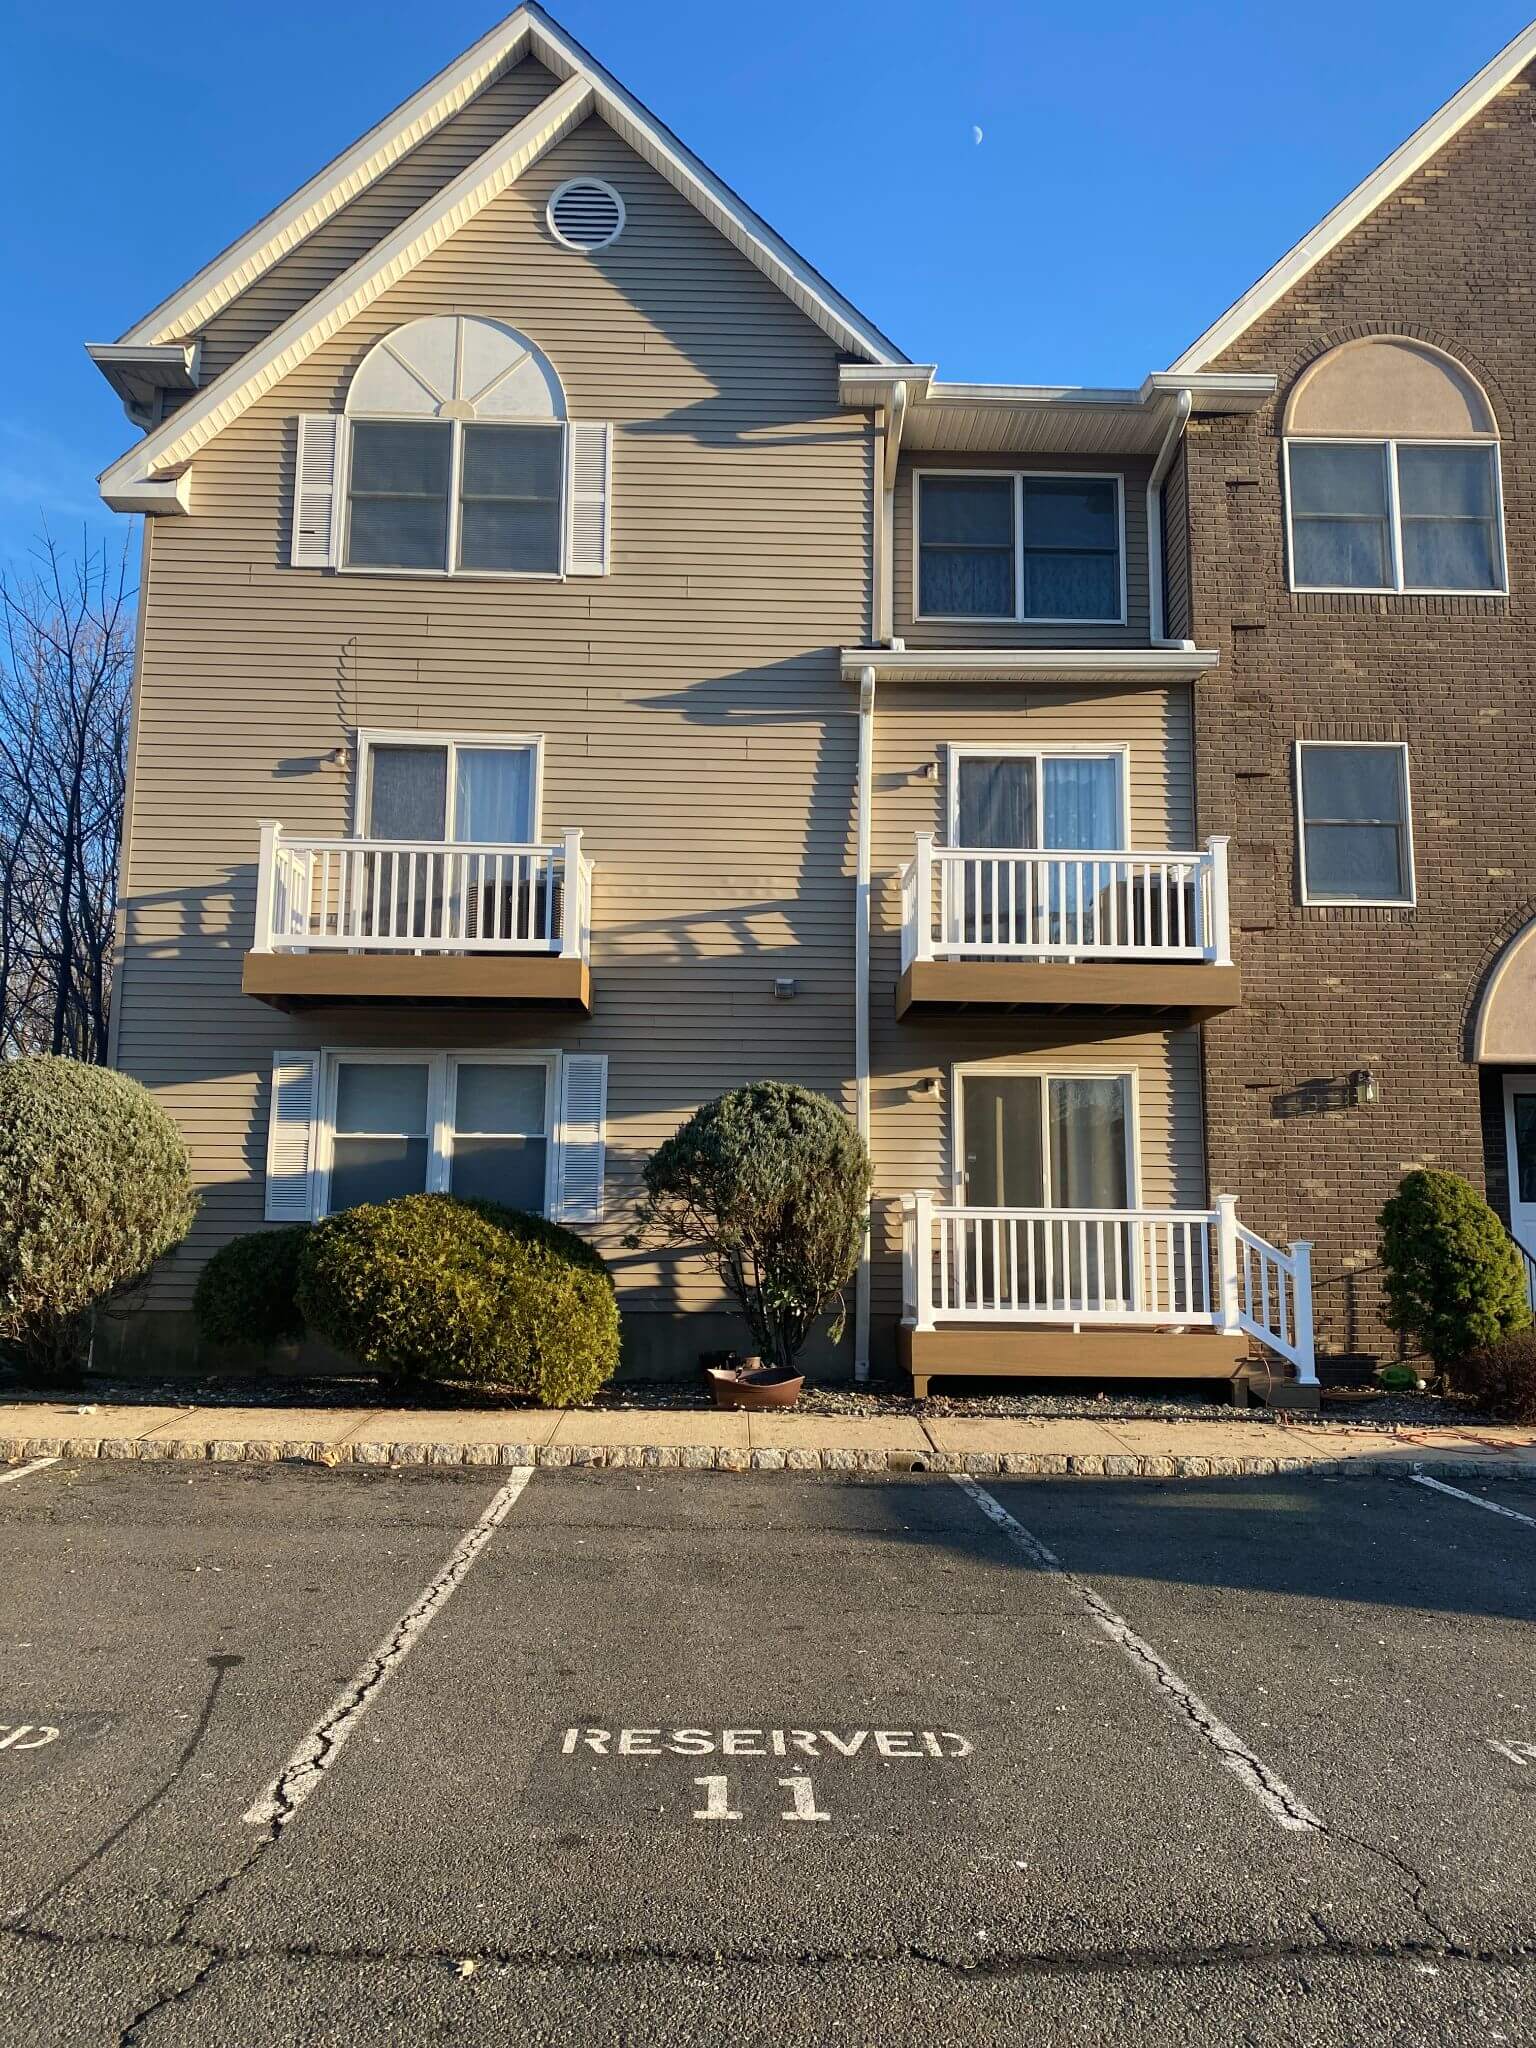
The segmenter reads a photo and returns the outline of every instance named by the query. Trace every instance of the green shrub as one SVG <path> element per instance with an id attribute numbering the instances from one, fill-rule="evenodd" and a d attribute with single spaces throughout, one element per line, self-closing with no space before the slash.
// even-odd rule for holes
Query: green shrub
<path id="1" fill-rule="evenodd" d="M 1449 1172 L 1416 1170 L 1407 1174 L 1379 1217 L 1389 1325 L 1419 1342 L 1439 1368 L 1448 1368 L 1473 1350 L 1487 1347 L 1531 1323 L 1521 1255 L 1489 1206 L 1468 1182 Z"/>
<path id="2" fill-rule="evenodd" d="M 0 1062 L 0 1342 L 14 1348 L 33 1371 L 58 1374 L 82 1364 L 94 1311 L 143 1280 L 158 1257 L 183 1240 L 197 1211 L 185 1144 L 175 1123 L 140 1084 L 112 1070 L 50 1055 Z"/>
<path id="3" fill-rule="evenodd" d="M 1529 1329 L 1516 1332 L 1493 1345 L 1471 1351 L 1458 1362 L 1455 1378 L 1458 1389 L 1473 1397 L 1486 1412 L 1502 1420 L 1524 1424 L 1536 1424 L 1536 1332 Z"/>
<path id="4" fill-rule="evenodd" d="M 651 1241 L 699 1250 L 736 1302 L 765 1361 L 790 1365 L 818 1317 L 835 1301 L 839 1309 L 830 1332 L 835 1343 L 843 1329 L 842 1291 L 856 1269 L 865 1237 L 871 1167 L 865 1142 L 835 1103 L 802 1087 L 764 1081 L 728 1094 L 701 1107 L 648 1161 L 631 1245 Z"/>
<path id="5" fill-rule="evenodd" d="M 619 1354 L 619 1316 L 612 1282 L 600 1257 L 577 1235 L 537 1217 L 444 1195 L 420 1195 L 344 1211 L 315 1225 L 301 1254 L 297 1303 L 308 1327 L 388 1380 L 491 1383 L 553 1407 L 588 1399 L 615 1371 Z"/>
<path id="6" fill-rule="evenodd" d="M 232 1239 L 213 1255 L 200 1275 L 192 1306 L 201 1337 L 210 1344 L 223 1345 L 242 1342 L 271 1345 L 301 1340 L 306 1328 L 296 1302 L 299 1260 L 310 1226 L 299 1226 L 255 1232 Z"/>

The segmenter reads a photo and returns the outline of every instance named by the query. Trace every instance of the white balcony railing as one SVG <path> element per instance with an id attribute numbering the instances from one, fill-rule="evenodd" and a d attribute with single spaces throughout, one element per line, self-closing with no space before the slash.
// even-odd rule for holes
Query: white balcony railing
<path id="1" fill-rule="evenodd" d="M 254 952 L 333 950 L 406 953 L 539 953 L 575 958 L 588 957 L 592 866 L 581 854 L 581 833 L 573 830 L 549 845 L 401 842 L 372 839 L 297 839 L 288 837 L 277 820 L 261 823 Z"/>
<path id="2" fill-rule="evenodd" d="M 980 1208 L 938 1205 L 927 1192 L 903 1198 L 904 1320 L 920 1331 L 944 1323 L 1069 1324 L 1075 1327 L 1201 1327 L 1249 1335 L 1290 1361 L 1302 1382 L 1315 1381 L 1309 1244 L 1279 1249 L 1237 1223 L 1235 1198 L 1221 1196 L 1211 1210 L 1101 1210 Z"/>
<path id="3" fill-rule="evenodd" d="M 1231 964 L 1227 838 L 1212 837 L 1201 852 L 1049 852 L 937 847 L 931 834 L 918 834 L 914 858 L 902 871 L 902 965 L 947 958 L 1036 961 L 1135 960 Z"/>

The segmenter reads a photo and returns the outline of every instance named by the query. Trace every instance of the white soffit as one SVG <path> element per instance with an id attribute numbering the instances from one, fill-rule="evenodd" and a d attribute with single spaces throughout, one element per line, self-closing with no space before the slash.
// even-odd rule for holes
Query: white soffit
<path id="1" fill-rule="evenodd" d="M 1028 684 L 1097 681 L 1129 683 L 1166 683 L 1191 680 L 1219 666 L 1219 652 L 1194 648 L 1062 649 L 1039 648 L 894 650 L 880 647 L 841 650 L 841 678 L 846 682 L 859 682 L 864 670 L 873 668 L 879 681 L 952 682 L 983 680 Z"/>
<path id="2" fill-rule="evenodd" d="M 1197 414 L 1255 411 L 1273 396 L 1276 380 L 1267 373 L 1180 376 L 1157 372 L 1136 389 L 954 383 L 939 381 L 933 366 L 914 366 L 912 375 L 889 367 L 845 365 L 840 373 L 840 396 L 845 405 L 869 410 L 892 403 L 895 383 L 905 382 L 908 392 L 901 446 L 908 452 L 1055 454 L 1087 456 L 1157 452 L 1174 418 L 1179 392 L 1189 390 Z"/>
<path id="3" fill-rule="evenodd" d="M 124 342 L 162 341 L 191 333 L 359 193 L 499 74 L 531 54 L 565 83 L 580 77 L 592 88 L 594 110 L 843 349 L 878 363 L 903 362 L 902 353 L 538 6 L 525 4 L 124 336 Z"/>
<path id="4" fill-rule="evenodd" d="M 1199 370 L 1231 345 L 1313 267 L 1412 176 L 1536 58 L 1536 23 L 1530 24 L 1248 290 L 1174 362 L 1168 374 Z"/>

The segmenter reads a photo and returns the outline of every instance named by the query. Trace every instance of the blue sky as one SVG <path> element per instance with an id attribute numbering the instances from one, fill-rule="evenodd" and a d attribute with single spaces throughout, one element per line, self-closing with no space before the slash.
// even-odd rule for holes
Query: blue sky
<path id="1" fill-rule="evenodd" d="M 565 0 L 554 15 L 910 354 L 954 378 L 1122 384 L 1163 365 L 1525 23 L 1520 1 L 1462 9 L 1409 0 L 1294 1 L 1284 8 L 1178 4 L 1068 8 L 1006 0 L 834 0 L 807 7 L 696 0 Z M 11 14 L 0 126 L 0 253 L 18 303 L 0 339 L 0 564 L 22 560 L 43 519 L 60 535 L 121 533 L 94 496 L 93 478 L 134 436 L 81 344 L 118 334 L 506 12 L 478 1 L 234 0 L 158 23 L 103 0 L 74 0 Z"/>

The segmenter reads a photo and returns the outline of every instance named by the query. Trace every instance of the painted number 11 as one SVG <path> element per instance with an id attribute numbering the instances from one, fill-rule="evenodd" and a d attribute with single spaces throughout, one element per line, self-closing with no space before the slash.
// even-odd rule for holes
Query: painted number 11
<path id="1" fill-rule="evenodd" d="M 704 1792 L 703 1804 L 695 1810 L 692 1817 L 698 1821 L 740 1821 L 743 1817 L 742 1811 L 731 1804 L 730 1781 L 726 1774 L 699 1777 L 692 1782 Z M 778 1780 L 780 1787 L 788 1791 L 792 1802 L 790 1810 L 781 1813 L 780 1818 L 788 1822 L 807 1822 L 828 1821 L 832 1816 L 825 1810 L 817 1807 L 813 1787 L 808 1776 L 798 1774 Z"/>

